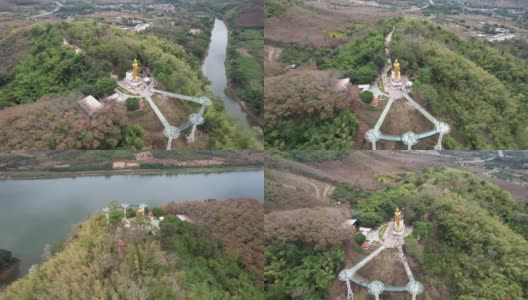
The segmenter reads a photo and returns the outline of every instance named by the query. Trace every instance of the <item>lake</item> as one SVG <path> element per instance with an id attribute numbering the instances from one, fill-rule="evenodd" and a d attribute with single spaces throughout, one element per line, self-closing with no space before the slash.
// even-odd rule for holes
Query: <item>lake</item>
<path id="1" fill-rule="evenodd" d="M 78 224 L 113 200 L 130 203 L 144 203 L 153 206 L 173 201 L 201 201 L 212 198 L 220 200 L 228 198 L 254 198 L 262 202 L 264 197 L 264 170 L 202 174 L 180 174 L 95 176 L 87 177 L 28 180 L 10 180 L 0 181 L 0 248 L 6 249 L 22 260 L 19 276 L 25 275 L 32 264 L 40 263 L 43 249 L 46 244 L 62 239 Z"/>
<path id="2" fill-rule="evenodd" d="M 238 101 L 225 94 L 225 91 L 227 87 L 227 80 L 225 64 L 228 40 L 228 30 L 226 25 L 222 20 L 216 19 L 214 25 L 211 35 L 211 42 L 210 42 L 207 55 L 202 66 L 202 71 L 211 82 L 212 91 L 214 95 L 222 100 L 226 111 L 230 116 L 234 116 L 240 119 L 240 124 L 245 127 L 251 127 L 251 122 L 247 113 L 243 111 Z"/>

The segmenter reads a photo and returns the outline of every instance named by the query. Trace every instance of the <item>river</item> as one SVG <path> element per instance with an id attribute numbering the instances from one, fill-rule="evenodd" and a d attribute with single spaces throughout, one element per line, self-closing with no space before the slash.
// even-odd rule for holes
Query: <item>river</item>
<path id="1" fill-rule="evenodd" d="M 238 101 L 230 97 L 225 93 L 227 86 L 227 80 L 225 64 L 228 40 L 228 30 L 226 24 L 221 20 L 215 18 L 215 21 L 211 36 L 211 42 L 210 42 L 207 55 L 202 66 L 202 70 L 211 83 L 212 91 L 214 95 L 223 101 L 226 112 L 231 116 L 239 118 L 239 123 L 248 129 L 252 124 L 248 115 L 241 107 Z"/>
<path id="2" fill-rule="evenodd" d="M 0 181 L 0 248 L 6 249 L 22 260 L 18 276 L 26 275 L 31 265 L 39 263 L 45 245 L 62 239 L 78 224 L 113 200 L 130 203 L 145 203 L 151 206 L 173 201 L 183 202 L 193 200 L 200 201 L 212 198 L 220 200 L 228 198 L 254 198 L 262 202 L 264 197 L 264 170 L 203 174 L 153 175 L 132 175 L 102 176 L 29 180 L 10 180 Z"/>

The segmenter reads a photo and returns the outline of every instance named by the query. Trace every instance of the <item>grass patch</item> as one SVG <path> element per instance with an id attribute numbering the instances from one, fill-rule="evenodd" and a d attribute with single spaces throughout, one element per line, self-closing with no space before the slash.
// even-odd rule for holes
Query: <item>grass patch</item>
<path id="1" fill-rule="evenodd" d="M 378 235 L 381 241 L 382 240 L 383 242 L 384 238 L 383 238 L 388 226 L 388 224 L 385 224 L 381 226 L 378 232 Z"/>
<path id="2" fill-rule="evenodd" d="M 382 80 L 379 80 L 377 83 L 378 88 L 384 93 L 386 93 L 386 91 Z"/>
<path id="3" fill-rule="evenodd" d="M 240 70 L 244 75 L 244 77 L 248 79 L 250 84 L 253 89 L 263 90 L 263 84 L 262 86 L 263 78 L 262 65 L 253 57 L 241 56 L 238 60 L 240 64 Z"/>
<path id="4" fill-rule="evenodd" d="M 340 31 L 325 31 L 326 35 L 332 38 L 335 38 L 340 39 L 345 37 L 346 35 L 346 34 Z"/>

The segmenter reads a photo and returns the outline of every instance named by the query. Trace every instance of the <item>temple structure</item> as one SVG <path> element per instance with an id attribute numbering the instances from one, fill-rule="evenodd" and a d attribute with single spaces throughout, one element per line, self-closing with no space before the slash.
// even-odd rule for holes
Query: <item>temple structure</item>
<path id="1" fill-rule="evenodd" d="M 205 121 L 203 115 L 207 106 L 212 105 L 212 101 L 206 97 L 200 97 L 183 95 L 156 89 L 157 83 L 155 79 L 144 76 L 140 78 L 139 71 L 139 63 L 137 59 L 134 59 L 131 71 L 126 72 L 126 79 L 116 82 L 121 90 L 116 90 L 116 94 L 111 96 L 110 99 L 115 99 L 121 102 L 125 102 L 128 98 L 142 98 L 149 104 L 155 114 L 163 125 L 163 133 L 168 139 L 167 150 L 171 150 L 172 141 L 178 138 L 184 130 L 190 129 L 190 133 L 187 137 L 188 143 L 194 143 L 196 130 L 198 125 L 202 125 Z M 170 124 L 156 104 L 152 99 L 153 94 L 158 94 L 162 96 L 195 103 L 200 105 L 199 111 L 190 115 L 189 120 L 178 126 L 174 126 Z"/>
<path id="2" fill-rule="evenodd" d="M 400 87 L 402 84 L 401 76 L 400 71 L 400 65 L 398 61 L 398 59 L 395 59 L 393 66 L 392 74 L 391 75 L 390 80 L 393 86 Z"/>
<path id="3" fill-rule="evenodd" d="M 401 212 L 398 207 L 395 212 L 394 223 L 393 230 L 393 234 L 396 235 L 403 235 L 405 228 L 405 227 L 403 219 L 401 215 Z"/>

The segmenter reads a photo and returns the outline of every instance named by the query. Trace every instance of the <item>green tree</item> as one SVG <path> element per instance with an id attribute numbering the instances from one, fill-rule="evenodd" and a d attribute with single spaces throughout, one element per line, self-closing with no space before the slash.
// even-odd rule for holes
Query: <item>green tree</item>
<path id="1" fill-rule="evenodd" d="M 139 125 L 135 124 L 133 125 L 129 125 L 124 128 L 122 134 L 118 147 L 120 149 L 142 150 L 144 144 L 143 139 L 143 128 Z"/>
<path id="2" fill-rule="evenodd" d="M 101 77 L 95 82 L 93 95 L 98 98 L 112 94 L 116 86 L 116 81 L 112 78 L 108 76 L 105 76 Z"/>
<path id="3" fill-rule="evenodd" d="M 135 111 L 139 109 L 139 100 L 136 98 L 129 98 L 126 100 L 126 104 L 129 111 Z"/>
<path id="4" fill-rule="evenodd" d="M 372 102 L 373 98 L 373 93 L 369 91 L 365 91 L 361 93 L 360 97 L 363 102 L 367 104 L 370 104 Z"/>
<path id="5" fill-rule="evenodd" d="M 432 224 L 428 222 L 418 221 L 417 221 L 414 226 L 413 235 L 418 238 L 423 239 L 427 238 L 430 236 L 432 229 Z"/>
<path id="6" fill-rule="evenodd" d="M 361 233 L 356 233 L 354 237 L 354 241 L 359 245 L 361 245 L 366 241 L 366 237 Z"/>
<path id="7" fill-rule="evenodd" d="M 7 250 L 3 249 L 0 249 L 0 271 L 5 268 L 8 267 L 12 264 L 14 259 L 11 252 Z"/>

